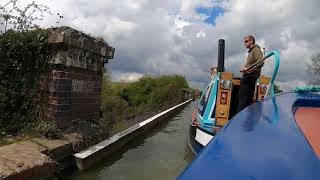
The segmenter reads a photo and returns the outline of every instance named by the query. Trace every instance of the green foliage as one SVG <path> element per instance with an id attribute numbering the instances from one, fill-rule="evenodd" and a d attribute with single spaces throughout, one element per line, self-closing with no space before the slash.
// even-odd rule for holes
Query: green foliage
<path id="1" fill-rule="evenodd" d="M 154 78 L 147 76 L 143 77 L 138 81 L 131 84 L 118 94 L 128 102 L 130 106 L 137 106 L 145 104 L 153 106 L 154 105 L 158 105 L 165 102 L 179 99 L 182 95 L 182 88 L 188 88 L 188 84 L 184 77 L 177 75 L 171 76 L 162 76 L 158 78 Z"/>
<path id="2" fill-rule="evenodd" d="M 102 83 L 102 99 L 105 99 L 104 96 L 118 96 L 119 91 L 120 92 L 129 85 L 129 83 L 119 82 L 111 82 L 111 79 L 109 79 L 105 77 L 104 76 Z"/>
<path id="3" fill-rule="evenodd" d="M 102 110 L 103 116 L 104 117 L 105 117 L 109 119 L 112 119 L 121 114 L 124 114 L 128 107 L 129 107 L 127 102 L 120 97 L 118 96 L 108 96 L 107 98 L 103 99 L 101 107 L 102 107 L 103 111 Z"/>
<path id="4" fill-rule="evenodd" d="M 62 138 L 62 132 L 57 126 L 55 122 L 44 120 L 38 120 L 40 121 L 36 121 L 27 125 L 23 130 L 26 135 L 32 136 L 36 136 L 50 138 L 56 139 L 57 138 Z"/>
<path id="5" fill-rule="evenodd" d="M 176 104 L 184 100 L 184 93 L 190 91 L 187 82 L 183 76 L 175 75 L 170 76 L 163 76 L 156 78 L 145 76 L 136 82 L 130 83 L 113 83 L 110 79 L 104 78 L 103 83 L 101 113 L 102 111 L 102 125 L 105 127 L 111 128 L 113 133 L 124 129 L 133 124 L 129 124 L 128 119 L 131 119 L 137 116 L 143 115 L 147 113 L 157 112 Z"/>
<path id="6" fill-rule="evenodd" d="M 49 56 L 47 38 L 47 32 L 42 30 L 38 30 L 34 31 L 28 31 L 20 33 L 18 32 L 10 31 L 0 36 L 0 94 L 0 130 L 3 131 L 16 132 L 23 127 L 27 123 L 35 120 L 36 116 L 36 112 L 39 104 L 36 100 L 38 99 L 37 94 L 38 81 L 43 73 L 47 72 L 50 67 L 49 62 Z"/>

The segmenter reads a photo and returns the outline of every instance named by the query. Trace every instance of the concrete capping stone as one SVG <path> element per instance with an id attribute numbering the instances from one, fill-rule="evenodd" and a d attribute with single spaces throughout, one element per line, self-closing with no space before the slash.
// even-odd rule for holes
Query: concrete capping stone
<path id="1" fill-rule="evenodd" d="M 60 26 L 62 27 L 50 28 L 49 30 L 48 43 L 51 44 L 64 44 L 68 46 L 76 47 L 77 48 L 86 50 L 87 52 L 91 52 L 102 57 L 106 57 L 108 59 L 113 59 L 114 48 L 110 46 L 107 42 L 100 38 L 95 38 L 88 35 L 84 33 L 70 27 L 64 26 Z"/>

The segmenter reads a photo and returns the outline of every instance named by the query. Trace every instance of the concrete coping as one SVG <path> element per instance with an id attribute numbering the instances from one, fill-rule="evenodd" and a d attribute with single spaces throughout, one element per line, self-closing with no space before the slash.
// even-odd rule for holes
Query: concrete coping
<path id="1" fill-rule="evenodd" d="M 73 155 L 75 156 L 75 157 L 80 159 L 84 159 L 92 155 L 105 148 L 106 148 L 123 137 L 131 133 L 136 131 L 144 126 L 149 123 L 150 123 L 160 117 L 177 108 L 193 100 L 191 99 L 190 99 L 186 101 L 173 107 L 166 110 L 146 120 L 127 129 L 118 133 L 107 139 L 97 144 L 92 146 L 87 149 Z"/>

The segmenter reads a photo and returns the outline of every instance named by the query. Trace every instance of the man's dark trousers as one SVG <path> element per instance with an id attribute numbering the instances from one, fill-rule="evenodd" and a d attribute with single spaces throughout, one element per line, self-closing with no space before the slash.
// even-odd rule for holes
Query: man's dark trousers
<path id="1" fill-rule="evenodd" d="M 241 78 L 239 93 L 239 102 L 237 110 L 237 112 L 239 112 L 243 109 L 248 106 L 252 103 L 255 89 L 256 82 L 258 77 L 259 77 L 259 74 L 254 73 L 250 73 L 248 74 L 244 74 L 242 80 Z"/>

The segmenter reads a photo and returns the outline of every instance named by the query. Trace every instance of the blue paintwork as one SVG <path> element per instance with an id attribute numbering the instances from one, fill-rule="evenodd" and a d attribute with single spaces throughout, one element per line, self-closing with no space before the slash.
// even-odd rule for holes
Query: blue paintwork
<path id="1" fill-rule="evenodd" d="M 287 179 L 316 180 L 320 180 L 320 161 L 295 121 L 294 116 L 295 109 L 302 106 L 313 107 L 320 107 L 320 96 L 307 93 L 299 93 L 291 92 L 278 95 L 264 101 L 253 104 L 236 115 L 210 142 L 205 148 L 177 179 L 181 180 L 208 179 L 226 180 L 245 179 L 287 180 Z"/>
<path id="2" fill-rule="evenodd" d="M 202 127 L 204 128 L 207 127 L 211 127 L 213 126 L 215 122 L 215 118 L 212 118 L 212 113 L 214 113 L 216 104 L 218 89 L 219 80 L 221 76 L 221 72 L 218 72 L 218 73 L 210 82 L 206 87 L 204 90 L 200 99 L 200 101 L 198 104 L 198 109 L 202 112 L 204 107 L 204 112 L 202 116 L 202 114 L 198 112 L 197 115 Z M 204 100 L 207 93 L 210 93 L 208 98 L 207 101 L 203 101 Z M 203 102 L 201 103 L 202 100 Z"/>
<path id="3" fill-rule="evenodd" d="M 221 72 L 218 72 L 217 77 L 216 75 L 213 81 L 212 89 L 210 95 L 209 101 L 204 114 L 203 118 L 202 125 L 206 125 L 213 126 L 214 122 L 215 124 L 215 119 L 211 118 L 212 112 L 213 111 L 215 106 L 216 106 L 216 102 L 218 90 L 219 78 L 221 76 Z"/>

